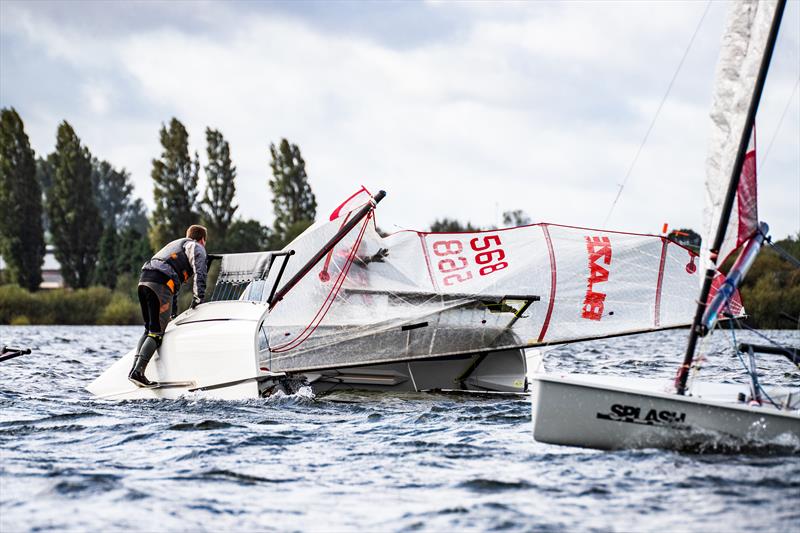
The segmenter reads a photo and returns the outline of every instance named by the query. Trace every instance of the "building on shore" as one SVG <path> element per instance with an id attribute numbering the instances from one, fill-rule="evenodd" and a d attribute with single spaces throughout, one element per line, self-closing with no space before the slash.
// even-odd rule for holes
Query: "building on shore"
<path id="1" fill-rule="evenodd" d="M 66 287 L 60 269 L 60 264 L 55 257 L 54 252 L 54 247 L 51 245 L 47 245 L 42 267 L 42 277 L 43 281 L 40 285 L 39 289 L 54 289 Z M 6 263 L 0 255 L 0 279 L 6 269 Z"/>

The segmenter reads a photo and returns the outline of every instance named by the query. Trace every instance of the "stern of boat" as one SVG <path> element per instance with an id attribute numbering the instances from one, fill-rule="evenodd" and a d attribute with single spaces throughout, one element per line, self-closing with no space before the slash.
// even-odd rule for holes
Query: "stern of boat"
<path id="1" fill-rule="evenodd" d="M 160 382 L 162 386 L 151 388 L 139 388 L 127 379 L 135 355 L 134 350 L 129 351 L 90 384 L 86 389 L 99 398 L 116 399 L 139 399 L 176 398 L 187 395 L 200 398 L 233 399 L 255 398 L 259 396 L 258 378 L 261 374 L 257 362 L 258 326 L 266 308 L 265 304 L 245 301 L 222 301 L 207 303 L 186 311 L 168 325 L 163 341 L 144 373 L 152 381 Z"/>

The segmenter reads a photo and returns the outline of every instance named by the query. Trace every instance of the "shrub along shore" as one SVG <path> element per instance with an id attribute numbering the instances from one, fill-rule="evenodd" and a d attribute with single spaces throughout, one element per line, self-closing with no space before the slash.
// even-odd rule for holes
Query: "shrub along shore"
<path id="1" fill-rule="evenodd" d="M 16 285 L 0 286 L 0 323 L 15 325 L 54 324 L 111 324 L 115 325 L 136 324 L 142 321 L 139 306 L 126 294 L 103 287 L 92 287 L 77 290 L 61 289 L 32 293 Z"/>
<path id="2" fill-rule="evenodd" d="M 93 286 L 83 289 L 59 289 L 30 292 L 20 286 L 11 284 L 0 285 L 0 324 L 13 325 L 137 325 L 142 324 L 141 310 L 136 293 L 137 282 L 131 275 L 123 275 L 118 278 L 115 290 L 100 286 Z M 179 300 L 179 309 L 184 310 L 191 301 L 191 293 L 182 291 Z"/>
<path id="3" fill-rule="evenodd" d="M 47 324 L 118 325 L 141 324 L 142 320 L 136 290 L 138 280 L 129 274 L 119 275 L 114 291 L 106 287 L 95 286 L 84 289 L 59 289 L 32 293 L 17 285 L 0 285 L 0 324 L 25 325 Z M 747 322 L 751 327 L 766 329 L 800 329 L 800 270 L 766 245 L 752 267 L 740 291 L 748 315 Z M 800 237 L 790 237 L 776 243 L 795 257 L 800 256 Z M 191 284 L 184 284 L 179 299 L 179 310 L 186 309 L 191 301 Z M 208 294 L 212 294 L 216 271 L 209 276 Z"/>

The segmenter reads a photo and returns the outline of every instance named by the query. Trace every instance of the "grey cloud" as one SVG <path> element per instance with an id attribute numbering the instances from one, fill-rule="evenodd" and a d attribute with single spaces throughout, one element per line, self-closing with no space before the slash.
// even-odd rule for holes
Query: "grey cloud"
<path id="1" fill-rule="evenodd" d="M 129 33 L 145 30 L 172 29 L 188 33 L 201 33 L 216 39 L 225 39 L 236 33 L 242 20 L 252 16 L 280 15 L 300 19 L 320 31 L 333 35 L 339 34 L 359 36 L 388 47 L 399 49 L 408 49 L 455 37 L 467 33 L 470 26 L 470 19 L 456 11 L 438 8 L 426 3 L 393 0 L 376 2 L 352 1 L 234 1 L 230 2 L 194 1 L 163 1 L 141 0 L 114 2 L 94 0 L 50 0 L 31 2 L 4 0 L 8 7 L 25 10 L 38 17 L 72 28 L 89 36 L 114 38 Z"/>
<path id="2" fill-rule="evenodd" d="M 219 127 L 230 139 L 240 174 L 241 213 L 267 221 L 267 145 L 285 135 L 302 146 L 319 199 L 334 205 L 343 188 L 359 182 L 390 189 L 391 200 L 382 205 L 382 221 L 423 227 L 437 216 L 457 216 L 480 224 L 491 223 L 495 206 L 529 209 L 534 218 L 588 226 L 602 221 L 697 21 L 694 11 L 664 31 L 660 21 L 618 39 L 613 29 L 599 28 L 591 37 L 524 42 L 532 31 L 571 28 L 562 4 L 512 4 L 525 9 L 507 9 L 494 3 L 274 2 L 205 3 L 189 2 L 1 2 L 0 7 L 0 105 L 18 107 L 38 151 L 51 151 L 57 122 L 67 117 L 94 152 L 132 170 L 139 194 L 149 201 L 149 160 L 158 155 L 157 127 L 175 114 L 188 125 L 193 146 L 202 153 L 202 128 Z M 714 5 L 616 210 L 614 223 L 643 231 L 642 206 L 655 201 L 646 191 L 648 180 L 668 179 L 672 198 L 658 198 L 666 220 L 691 225 L 700 194 L 683 201 L 679 193 L 702 173 L 702 141 L 722 9 Z M 774 82 L 796 77 L 796 31 L 790 27 L 781 39 L 789 39 L 789 53 L 777 51 Z M 93 115 L 85 89 L 95 83 L 110 95 L 106 115 Z M 768 168 L 789 175 L 797 168 L 796 156 L 782 157 L 783 144 L 777 143 Z M 641 48 L 606 57 L 586 49 L 599 44 L 608 48 L 642 42 Z M 32 25 L 56 40 L 34 39 L 10 12 L 27 14 Z M 77 41 L 64 57 L 53 53 L 58 39 Z M 213 70 L 205 53 L 224 63 L 225 84 Z M 791 137 L 797 113 L 789 116 L 783 130 Z M 454 202 L 443 207 L 435 196 L 456 194 Z M 278 39 L 263 39 L 266 30 L 280 34 Z M 496 34 L 484 36 L 488 20 Z M 589 30 L 595 20 L 581 14 Z"/>

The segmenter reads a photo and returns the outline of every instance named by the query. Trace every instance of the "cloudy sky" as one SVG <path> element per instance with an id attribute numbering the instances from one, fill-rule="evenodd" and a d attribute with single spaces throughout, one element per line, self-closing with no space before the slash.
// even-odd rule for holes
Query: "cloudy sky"
<path id="1" fill-rule="evenodd" d="M 663 223 L 699 228 L 711 89 L 726 3 L 697 1 L 637 2 L 239 2 L 20 2 L 1 0 L 0 5 L 0 105 L 18 109 L 37 154 L 52 152 L 58 123 L 66 118 L 95 155 L 131 172 L 138 195 L 151 205 L 150 161 L 159 155 L 158 129 L 174 115 L 188 127 L 192 147 L 204 160 L 206 126 L 221 130 L 230 143 L 238 174 L 239 213 L 271 224 L 268 145 L 284 137 L 300 146 L 322 214 L 328 212 L 360 184 L 389 192 L 377 215 L 383 229 L 426 228 L 437 217 L 450 216 L 482 225 L 498 224 L 502 211 L 522 208 L 536 221 L 659 233 Z M 800 1 L 790 0 L 759 114 L 760 213 L 779 239 L 800 229 Z M 699 30 L 610 218 L 611 205 L 701 19 Z"/>

